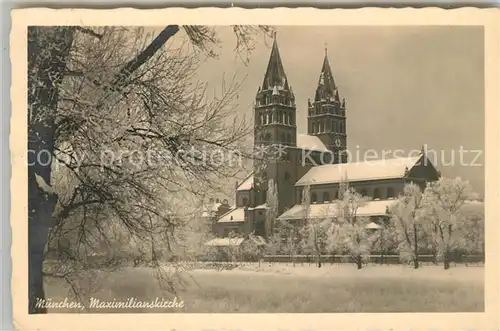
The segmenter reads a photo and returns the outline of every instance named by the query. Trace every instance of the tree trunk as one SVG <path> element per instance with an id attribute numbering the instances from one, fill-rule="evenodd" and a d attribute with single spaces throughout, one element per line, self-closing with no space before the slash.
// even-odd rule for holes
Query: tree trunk
<path id="1" fill-rule="evenodd" d="M 73 40 L 73 29 L 69 27 L 29 27 L 28 36 L 28 149 L 28 257 L 29 263 L 28 267 L 29 289 L 28 308 L 30 314 L 41 313 L 47 313 L 45 308 L 37 306 L 37 301 L 45 300 L 43 285 L 43 272 L 44 250 L 47 241 L 49 229 L 52 225 L 52 215 L 58 198 L 51 188 L 51 165 L 54 147 L 55 130 L 55 118 L 58 100 L 58 88 L 62 81 L 66 67 L 66 62 Z"/>
<path id="2" fill-rule="evenodd" d="M 48 232 L 52 225 L 52 215 L 58 199 L 57 195 L 51 191 L 51 165 L 53 154 L 56 128 L 55 119 L 57 108 L 59 92 L 59 87 L 63 80 L 66 69 L 66 63 L 73 41 L 74 27 L 29 27 L 28 32 L 28 160 L 28 248 L 29 308 L 29 313 L 46 313 L 45 309 L 36 306 L 36 301 L 44 300 L 43 277 L 43 272 L 44 249 L 47 242 Z M 124 80 L 159 50 L 164 43 L 179 30 L 177 26 L 169 26 L 163 30 L 151 44 L 133 60 L 126 65 L 117 77 L 115 83 L 120 87 Z"/>
<path id="3" fill-rule="evenodd" d="M 450 256 L 449 251 L 447 248 L 444 253 L 444 269 L 446 270 L 450 268 Z"/>
<path id="4" fill-rule="evenodd" d="M 318 230 L 314 229 L 314 245 L 316 256 L 316 261 L 318 268 L 321 268 L 321 250 L 318 243 L 318 238 L 317 231 Z"/>
<path id="5" fill-rule="evenodd" d="M 414 252 L 414 269 L 418 269 L 419 267 L 419 262 L 418 241 L 418 236 L 416 224 L 414 222 L 413 226 L 414 244 L 414 248 L 413 246 Z"/>
<path id="6" fill-rule="evenodd" d="M 362 260 L 361 256 L 357 256 L 356 261 L 358 271 L 360 269 L 362 269 Z"/>
<path id="7" fill-rule="evenodd" d="M 380 259 L 379 264 L 382 265 L 383 265 L 384 255 L 385 251 L 384 246 L 384 236 L 383 227 L 380 231 Z"/>

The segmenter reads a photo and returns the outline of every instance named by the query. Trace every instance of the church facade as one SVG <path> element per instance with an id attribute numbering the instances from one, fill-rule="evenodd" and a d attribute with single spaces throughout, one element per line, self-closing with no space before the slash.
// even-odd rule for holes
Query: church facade
<path id="1" fill-rule="evenodd" d="M 338 198 L 339 186 L 347 179 L 350 187 L 354 187 L 358 193 L 371 198 L 367 205 L 361 208 L 357 214 L 374 218 L 387 216 L 387 210 L 402 191 L 405 183 L 414 182 L 424 188 L 426 182 L 437 180 L 440 175 L 423 151 L 418 155 L 400 158 L 355 162 L 349 162 L 347 150 L 347 121 L 348 113 L 345 99 L 341 97 L 333 76 L 326 49 L 315 94 L 310 100 L 296 100 L 282 63 L 277 42 L 274 40 L 269 60 L 262 84 L 257 90 L 254 109 L 254 147 L 259 148 L 280 146 L 278 155 L 254 159 L 253 173 L 235 187 L 235 205 L 216 214 L 212 228 L 215 235 L 219 237 L 227 237 L 232 231 L 242 235 L 253 233 L 264 238 L 268 236 L 265 224 L 266 218 L 268 182 L 272 179 L 276 185 L 278 200 L 278 219 L 292 221 L 303 219 L 302 193 L 305 186 L 309 186 L 310 198 L 309 218 L 324 217 L 334 212 L 333 201 Z M 297 133 L 297 105 L 307 107 L 307 134 Z"/>

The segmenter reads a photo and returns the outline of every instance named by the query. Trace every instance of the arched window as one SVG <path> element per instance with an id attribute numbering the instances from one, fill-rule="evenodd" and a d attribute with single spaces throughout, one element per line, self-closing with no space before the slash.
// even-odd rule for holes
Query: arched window
<path id="1" fill-rule="evenodd" d="M 318 125 L 318 132 L 320 133 L 324 132 L 324 129 L 323 124 L 321 121 Z"/>
<path id="2" fill-rule="evenodd" d="M 376 199 L 380 199 L 380 190 L 377 188 L 375 188 L 373 192 L 373 198 Z"/>
<path id="3" fill-rule="evenodd" d="M 312 131 L 313 135 L 315 133 L 317 133 L 316 124 L 317 123 L 313 123 L 312 126 Z"/>
<path id="4" fill-rule="evenodd" d="M 316 203 L 317 201 L 317 197 L 316 193 L 312 193 L 311 196 L 311 203 Z"/>
<path id="5" fill-rule="evenodd" d="M 388 187 L 387 190 L 387 198 L 391 198 L 395 197 L 395 193 L 393 188 L 392 187 Z"/>
<path id="6" fill-rule="evenodd" d="M 326 202 L 330 202 L 330 196 L 328 192 L 324 192 L 323 195 L 323 202 L 328 203 Z"/>
<path id="7" fill-rule="evenodd" d="M 294 125 L 294 116 L 295 115 L 291 114 L 289 116 L 289 123 L 287 124 Z"/>

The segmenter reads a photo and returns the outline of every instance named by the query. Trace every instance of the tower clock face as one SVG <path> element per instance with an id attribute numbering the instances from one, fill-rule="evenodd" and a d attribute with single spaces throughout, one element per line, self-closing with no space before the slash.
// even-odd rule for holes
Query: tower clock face
<path id="1" fill-rule="evenodd" d="M 341 141 L 338 137 L 335 141 L 335 145 L 338 147 L 342 146 L 341 145 Z"/>

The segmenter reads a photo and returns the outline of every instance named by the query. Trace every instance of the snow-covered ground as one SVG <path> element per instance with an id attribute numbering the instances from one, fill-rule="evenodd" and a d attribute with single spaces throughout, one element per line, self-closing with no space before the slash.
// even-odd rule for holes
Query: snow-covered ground
<path id="1" fill-rule="evenodd" d="M 418 269 L 414 269 L 409 266 L 395 265 L 370 265 L 364 266 L 361 270 L 357 270 L 355 264 L 326 264 L 319 268 L 313 264 L 296 264 L 295 267 L 290 263 L 260 263 L 248 263 L 234 269 L 228 270 L 204 269 L 192 270 L 196 273 L 212 273 L 216 272 L 222 274 L 249 273 L 268 275 L 284 275 L 310 277 L 353 277 L 358 278 L 362 277 L 381 278 L 411 278 L 445 280 L 458 280 L 467 281 L 484 282 L 484 266 L 466 266 L 462 265 L 452 266 L 449 270 L 444 270 L 442 266 L 432 266 L 424 265 Z"/>

